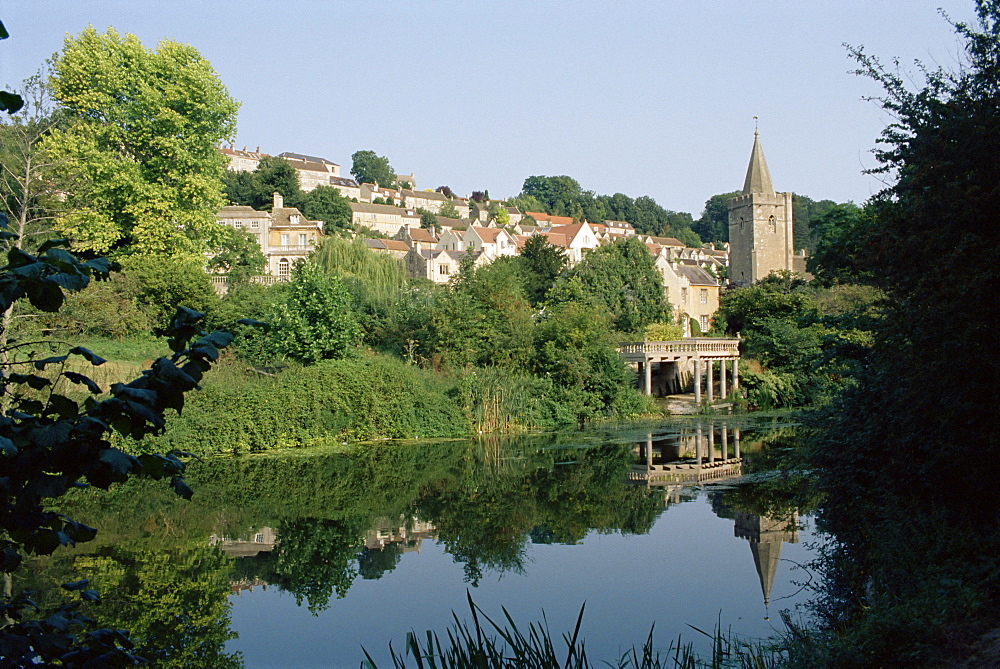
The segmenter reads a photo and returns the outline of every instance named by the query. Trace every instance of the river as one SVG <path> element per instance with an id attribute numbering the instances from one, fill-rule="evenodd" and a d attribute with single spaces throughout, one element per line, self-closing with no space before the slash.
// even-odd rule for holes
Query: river
<path id="1" fill-rule="evenodd" d="M 191 503 L 172 497 L 161 482 L 137 482 L 111 491 L 76 495 L 67 506 L 70 514 L 101 529 L 95 541 L 33 561 L 19 586 L 53 593 L 57 584 L 86 574 L 105 599 L 92 613 L 102 624 L 132 629 L 143 650 L 162 666 L 358 667 L 363 658 L 362 645 L 381 666 L 389 666 L 389 643 L 402 650 L 408 631 L 445 633 L 453 615 L 469 619 L 468 597 L 489 617 L 502 622 L 505 609 L 521 627 L 545 619 L 557 646 L 583 609 L 582 633 L 590 661 L 614 660 L 633 646 L 641 647 L 653 625 L 655 646 L 664 652 L 679 636 L 706 651 L 710 641 L 696 630 L 722 629 L 744 637 L 766 637 L 781 628 L 779 610 L 795 610 L 808 599 L 815 537 L 808 511 L 732 484 L 736 476 L 767 464 L 768 453 L 791 429 L 779 419 L 687 418 L 654 424 L 505 439 L 365 444 L 339 451 L 309 450 L 215 459 L 192 465 L 190 479 L 196 493 Z"/>

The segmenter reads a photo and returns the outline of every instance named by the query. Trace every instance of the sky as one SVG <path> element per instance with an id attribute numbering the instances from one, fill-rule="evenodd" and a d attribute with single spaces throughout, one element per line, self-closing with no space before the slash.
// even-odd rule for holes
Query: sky
<path id="1" fill-rule="evenodd" d="M 530 175 L 569 175 L 597 194 L 649 195 L 667 209 L 700 215 L 709 196 L 742 188 L 756 122 L 775 188 L 821 199 L 861 203 L 885 185 L 862 171 L 877 165 L 871 152 L 879 133 L 893 119 L 865 97 L 879 94 L 878 84 L 856 74 L 845 44 L 860 46 L 889 65 L 897 57 L 907 73 L 915 73 L 914 60 L 951 68 L 959 62 L 962 47 L 939 8 L 955 21 L 974 20 L 973 0 L 841 0 L 832 3 L 795 0 L 668 0 L 650 1 L 537 0 L 366 2 L 331 0 L 0 0 L 0 17 L 11 36 L 0 44 L 0 83 L 16 86 L 87 25 L 137 35 L 149 49 L 165 38 L 192 44 L 211 64 L 241 107 L 234 145 L 276 154 L 287 151 L 319 156 L 340 164 L 348 177 L 353 152 L 367 149 L 388 157 L 398 174 L 414 173 L 419 190 L 448 184 L 457 195 L 488 189 L 491 197 L 513 197 Z"/>

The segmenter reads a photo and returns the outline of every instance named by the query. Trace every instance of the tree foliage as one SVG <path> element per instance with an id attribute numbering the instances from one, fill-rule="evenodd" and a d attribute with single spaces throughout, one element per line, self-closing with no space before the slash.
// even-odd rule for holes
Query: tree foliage
<path id="1" fill-rule="evenodd" d="M 588 252 L 580 263 L 565 273 L 552 298 L 555 302 L 566 302 L 581 299 L 603 306 L 610 313 L 614 330 L 624 333 L 641 333 L 649 323 L 669 320 L 669 306 L 665 297 L 661 276 L 654 266 L 654 260 L 643 243 L 639 239 L 632 237 L 599 247 Z"/>
<path id="2" fill-rule="evenodd" d="M 338 359 L 348 356 L 361 340 L 361 332 L 353 311 L 351 296 L 338 275 L 325 273 L 316 263 L 306 261 L 297 266 L 285 292 L 285 299 L 278 306 L 273 323 L 277 348 L 285 357 L 307 364 L 312 364 L 325 359 Z"/>
<path id="3" fill-rule="evenodd" d="M 78 35 L 67 37 L 63 51 L 54 59 L 53 93 L 72 121 L 67 127 L 55 129 L 45 140 L 46 149 L 62 165 L 49 176 L 65 193 L 65 214 L 59 219 L 58 228 L 73 239 L 76 248 L 102 253 L 172 256 L 199 255 L 208 250 L 220 231 L 213 215 L 223 202 L 220 183 L 225 162 L 215 145 L 234 134 L 237 107 L 211 67 L 193 47 L 164 39 L 155 51 L 147 50 L 134 35 L 121 36 L 111 28 L 101 35 L 91 26 Z"/>
<path id="4" fill-rule="evenodd" d="M 358 184 L 363 183 L 377 184 L 383 187 L 390 187 L 396 183 L 396 175 L 387 157 L 377 155 L 373 150 L 360 150 L 352 154 L 352 165 L 351 172 Z"/>

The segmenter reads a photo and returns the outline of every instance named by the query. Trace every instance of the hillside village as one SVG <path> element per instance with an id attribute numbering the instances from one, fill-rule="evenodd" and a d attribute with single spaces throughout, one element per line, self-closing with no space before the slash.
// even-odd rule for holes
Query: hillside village
<path id="1" fill-rule="evenodd" d="M 638 234 L 629 222 L 609 220 L 594 222 L 517 209 L 501 200 L 475 200 L 470 197 L 449 197 L 442 192 L 416 190 L 414 174 L 398 175 L 396 187 L 357 182 L 341 175 L 340 165 L 319 157 L 289 152 L 278 154 L 296 170 L 301 190 L 308 192 L 320 185 L 336 187 L 350 203 L 353 236 L 362 238 L 368 249 L 397 258 L 410 276 L 446 284 L 458 271 L 463 258 L 472 256 L 477 267 L 501 257 L 518 255 L 531 235 L 540 235 L 564 253 L 570 266 L 579 262 L 586 251 L 622 238 L 639 236 L 653 256 L 677 323 L 683 324 L 686 336 L 692 336 L 692 320 L 703 333 L 711 328 L 711 318 L 718 308 L 720 288 L 729 274 L 729 249 L 706 244 L 704 248 L 692 248 L 675 238 Z M 244 205 L 224 206 L 217 214 L 217 222 L 253 234 L 267 260 L 267 276 L 257 279 L 267 283 L 287 280 L 296 262 L 306 257 L 320 242 L 324 234 L 322 221 L 309 221 L 296 207 L 285 207 L 282 193 L 273 193 L 272 211 L 260 211 Z M 268 154 L 255 150 L 218 147 L 228 161 L 228 170 L 252 172 Z M 435 213 L 435 227 L 426 227 L 421 212 Z M 224 278 L 218 277 L 217 286 L 224 290 Z M 442 209 L 459 217 L 441 216 Z"/>

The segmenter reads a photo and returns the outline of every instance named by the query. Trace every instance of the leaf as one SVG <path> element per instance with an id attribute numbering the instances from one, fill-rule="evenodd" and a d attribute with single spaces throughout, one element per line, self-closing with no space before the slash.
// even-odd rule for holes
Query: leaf
<path id="1" fill-rule="evenodd" d="M 49 399 L 49 410 L 45 413 L 56 413 L 62 419 L 74 418 L 79 415 L 79 406 L 76 401 L 70 399 L 62 395 L 54 394 Z"/>
<path id="2" fill-rule="evenodd" d="M 5 456 L 12 457 L 18 453 L 18 450 L 13 441 L 6 437 L 0 436 L 0 451 Z"/>
<path id="3" fill-rule="evenodd" d="M 33 363 L 36 369 L 40 371 L 44 370 L 47 365 L 50 364 L 63 363 L 68 357 L 68 355 L 61 356 L 55 356 L 36 361 Z"/>
<path id="4" fill-rule="evenodd" d="M 19 95 L 4 91 L 0 91 L 0 110 L 4 110 L 12 114 L 16 113 L 23 107 L 24 103 L 23 99 Z"/>
<path id="5" fill-rule="evenodd" d="M 69 353 L 79 355 L 83 357 L 91 363 L 92 365 L 97 366 L 104 364 L 106 360 L 95 354 L 88 349 L 83 347 L 78 346 L 70 349 Z"/>
<path id="6" fill-rule="evenodd" d="M 68 248 L 70 244 L 69 240 L 66 238 L 60 238 L 56 239 L 49 239 L 42 243 L 38 249 L 38 254 L 42 254 L 50 249 L 61 246 Z M 73 256 L 69 256 L 74 259 Z"/>
<path id="7" fill-rule="evenodd" d="M 54 312 L 59 310 L 63 303 L 64 297 L 62 290 L 58 284 L 48 281 L 34 281 L 26 284 L 25 291 L 30 303 L 37 309 L 48 312 Z"/>
<path id="8" fill-rule="evenodd" d="M 171 480 L 171 485 L 176 493 L 185 499 L 190 500 L 193 495 L 193 491 L 184 481 L 180 476 L 174 476 Z"/>
<path id="9" fill-rule="evenodd" d="M 116 448 L 110 448 L 103 451 L 99 457 L 99 460 L 104 463 L 114 472 L 121 474 L 126 474 L 138 465 L 138 461 L 132 456 L 128 455 Z"/>
<path id="10" fill-rule="evenodd" d="M 63 376 L 74 383 L 85 385 L 92 394 L 101 394 L 103 391 L 95 382 L 85 375 L 75 372 L 68 371 L 63 373 Z"/>

